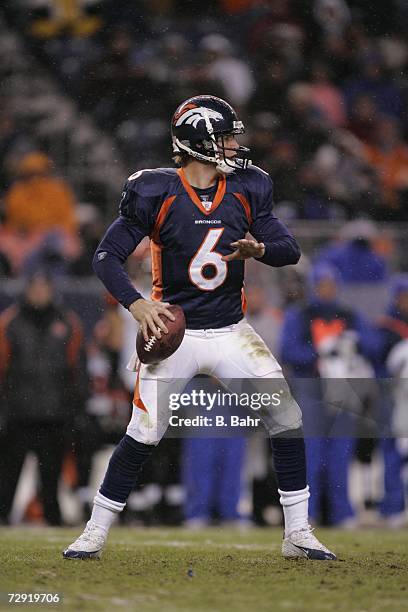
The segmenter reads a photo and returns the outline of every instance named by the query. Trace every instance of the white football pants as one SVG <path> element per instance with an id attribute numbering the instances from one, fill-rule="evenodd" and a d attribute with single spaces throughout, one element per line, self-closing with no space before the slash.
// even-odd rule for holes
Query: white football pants
<path id="1" fill-rule="evenodd" d="M 201 330 L 187 330 L 181 345 L 176 352 L 167 359 L 158 363 L 148 365 L 139 363 L 135 353 L 128 367 L 137 372 L 137 377 L 133 405 L 133 414 L 126 433 L 140 443 L 157 445 L 166 432 L 172 413 L 167 402 L 158 401 L 159 387 L 161 396 L 165 395 L 168 386 L 168 393 L 182 393 L 187 381 L 199 374 L 205 374 L 220 379 L 251 379 L 252 388 L 258 379 L 279 379 L 279 388 L 282 398 L 278 406 L 269 406 L 256 411 L 254 415 L 261 418 L 270 435 L 276 435 L 288 430 L 299 429 L 302 425 L 302 418 L 300 408 L 294 399 L 284 378 L 279 364 L 262 339 L 244 319 L 238 323 L 224 328 Z M 261 392 L 265 391 L 264 383 Z"/>

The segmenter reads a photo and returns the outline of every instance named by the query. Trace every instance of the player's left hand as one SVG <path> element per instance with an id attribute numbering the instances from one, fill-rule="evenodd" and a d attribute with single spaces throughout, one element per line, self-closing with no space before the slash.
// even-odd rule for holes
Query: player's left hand
<path id="1" fill-rule="evenodd" d="M 252 239 L 241 239 L 237 241 L 232 243 L 231 242 L 231 246 L 236 249 L 233 253 L 226 255 L 222 256 L 222 261 L 243 260 L 253 257 L 259 258 L 263 257 L 265 251 L 265 247 L 264 243 L 259 243 Z"/>

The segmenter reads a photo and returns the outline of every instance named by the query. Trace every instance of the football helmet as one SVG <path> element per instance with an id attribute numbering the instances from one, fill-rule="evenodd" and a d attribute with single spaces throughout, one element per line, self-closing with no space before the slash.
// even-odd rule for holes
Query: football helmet
<path id="1" fill-rule="evenodd" d="M 203 95 L 190 98 L 182 103 L 177 109 L 173 116 L 171 126 L 173 150 L 175 156 L 185 152 L 192 157 L 203 162 L 215 163 L 218 170 L 226 174 L 233 172 L 237 168 L 245 169 L 252 162 L 247 158 L 250 150 L 240 145 L 237 149 L 228 149 L 225 145 L 224 136 L 245 133 L 243 122 L 239 120 L 234 109 L 225 101 L 217 97 L 209 95 Z M 227 157 L 225 153 L 229 150 L 234 150 L 235 157 Z"/>

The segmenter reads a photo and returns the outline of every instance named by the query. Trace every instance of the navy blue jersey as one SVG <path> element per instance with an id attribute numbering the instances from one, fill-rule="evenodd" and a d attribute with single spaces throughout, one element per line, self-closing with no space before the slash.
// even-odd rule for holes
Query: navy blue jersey
<path id="1" fill-rule="evenodd" d="M 125 185 L 119 208 L 120 216 L 109 228 L 95 254 L 94 269 L 107 288 L 121 304 L 128 308 L 140 295 L 130 281 L 122 265 L 144 236 L 150 236 L 151 244 L 153 284 L 152 299 L 178 304 L 183 308 L 189 329 L 218 328 L 238 322 L 243 316 L 245 302 L 243 293 L 244 261 L 223 262 L 220 256 L 232 253 L 231 243 L 243 238 L 249 231 L 255 239 L 265 244 L 265 255 L 258 260 L 274 267 L 297 263 L 300 256 L 299 246 L 287 229 L 272 213 L 273 199 L 272 182 L 268 174 L 255 166 L 244 170 L 237 170 L 230 175 L 220 177 L 215 189 L 195 190 L 190 186 L 182 169 L 166 169 L 142 170 L 130 176 Z"/>

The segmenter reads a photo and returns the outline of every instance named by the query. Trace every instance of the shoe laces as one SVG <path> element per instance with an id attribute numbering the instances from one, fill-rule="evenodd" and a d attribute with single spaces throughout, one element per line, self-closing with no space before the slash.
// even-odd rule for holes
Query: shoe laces
<path id="1" fill-rule="evenodd" d="M 297 533 L 308 536 L 314 541 L 318 542 L 320 544 L 319 540 L 318 540 L 314 534 L 315 528 L 308 524 L 307 527 L 304 527 L 300 529 L 296 530 L 289 535 L 293 535 Z"/>
<path id="2" fill-rule="evenodd" d="M 80 536 L 81 540 L 89 542 L 91 540 L 94 533 L 97 529 L 96 525 L 93 521 L 89 521 L 86 526 L 84 531 L 82 535 Z M 102 536 L 102 532 L 100 535 Z"/>

